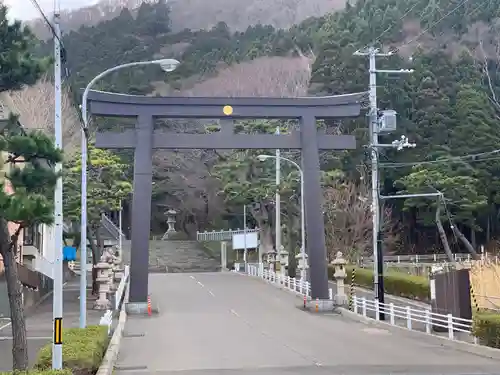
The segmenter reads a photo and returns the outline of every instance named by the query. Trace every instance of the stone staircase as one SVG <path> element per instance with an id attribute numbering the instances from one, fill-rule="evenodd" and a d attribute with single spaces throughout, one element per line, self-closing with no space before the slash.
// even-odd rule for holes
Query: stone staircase
<path id="1" fill-rule="evenodd" d="M 149 243 L 149 272 L 173 273 L 186 272 L 217 272 L 221 270 L 220 261 L 210 256 L 200 243 L 196 241 L 184 240 L 151 240 Z M 124 253 L 124 262 L 129 264 L 130 258 L 130 241 L 124 241 L 123 245 Z"/>

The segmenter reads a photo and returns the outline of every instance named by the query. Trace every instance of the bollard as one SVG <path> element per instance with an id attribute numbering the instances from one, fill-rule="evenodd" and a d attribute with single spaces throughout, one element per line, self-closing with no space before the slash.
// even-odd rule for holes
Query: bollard
<path id="1" fill-rule="evenodd" d="M 349 307 L 348 305 L 349 310 L 353 311 L 353 301 L 355 293 L 355 276 L 356 270 L 357 269 L 353 268 L 351 274 L 351 280 L 349 298 Z"/>
<path id="2" fill-rule="evenodd" d="M 479 312 L 479 308 L 476 297 L 474 293 L 472 284 L 470 284 L 470 294 L 472 298 L 472 300 L 474 304 L 474 306 L 476 310 L 476 312 Z"/>
<path id="3" fill-rule="evenodd" d="M 148 295 L 147 304 L 147 311 L 149 316 L 153 315 L 152 314 L 151 297 L 152 296 Z"/>
<path id="4" fill-rule="evenodd" d="M 315 310 L 317 312 L 319 312 L 319 299 L 316 299 Z"/>
<path id="5" fill-rule="evenodd" d="M 303 300 L 303 306 L 305 310 L 307 306 L 307 297 L 308 296 L 304 295 Z"/>

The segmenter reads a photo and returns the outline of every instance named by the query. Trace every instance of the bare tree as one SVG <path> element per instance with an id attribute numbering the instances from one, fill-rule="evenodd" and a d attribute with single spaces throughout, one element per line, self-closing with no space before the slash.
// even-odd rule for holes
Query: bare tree
<path id="1" fill-rule="evenodd" d="M 215 77 L 207 80 L 198 84 L 191 90 L 187 90 L 184 94 L 190 96 L 214 96 L 212 95 L 234 97 L 245 96 L 260 97 L 264 96 L 275 97 L 297 97 L 307 95 L 314 59 L 308 56 L 301 55 L 295 58 L 285 57 L 263 57 L 258 59 L 233 66 L 223 70 Z"/>
<path id="2" fill-rule="evenodd" d="M 26 86 L 22 89 L 18 91 L 3 92 L 1 99 L 15 114 L 19 115 L 19 120 L 24 127 L 31 130 L 40 130 L 49 134 L 54 134 L 54 86 L 49 77 L 45 76 L 32 86 Z M 66 155 L 71 154 L 76 148 L 79 143 L 80 139 L 77 135 L 80 128 L 80 120 L 77 110 L 73 104 L 69 90 L 63 87 L 62 104 L 63 146 Z"/>
<path id="3" fill-rule="evenodd" d="M 351 261 L 355 261 L 361 257 L 369 255 L 372 249 L 372 219 L 370 189 L 363 174 L 358 182 L 343 180 L 339 181 L 332 186 L 328 187 L 324 190 L 324 206 L 326 239 L 329 256 L 334 257 L 339 250 Z M 384 208 L 381 216 L 383 221 L 382 229 L 384 240 L 385 250 L 392 248 L 397 239 L 389 208 Z"/>

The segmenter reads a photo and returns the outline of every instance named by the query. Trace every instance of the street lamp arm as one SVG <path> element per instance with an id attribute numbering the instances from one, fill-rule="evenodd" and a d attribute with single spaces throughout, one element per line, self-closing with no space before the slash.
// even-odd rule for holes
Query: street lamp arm
<path id="1" fill-rule="evenodd" d="M 131 67 L 149 65 L 154 65 L 161 64 L 163 60 L 153 60 L 151 61 L 144 61 L 127 63 L 115 66 L 104 71 L 100 73 L 91 80 L 86 87 L 83 94 L 82 99 L 82 105 L 81 109 L 84 126 L 84 128 L 88 128 L 87 103 L 88 95 L 91 89 L 97 81 L 110 74 L 116 71 L 127 68 Z"/>
<path id="2" fill-rule="evenodd" d="M 82 105 L 81 109 L 84 128 L 88 127 L 87 103 L 87 101 L 89 92 L 96 82 L 109 74 L 122 69 L 139 65 L 148 65 L 153 62 L 133 62 L 119 65 L 108 69 L 102 72 L 97 75 L 89 82 L 84 91 L 82 98 Z"/>
<path id="3" fill-rule="evenodd" d="M 290 159 L 283 157 L 280 156 L 280 159 L 283 160 L 284 160 L 294 165 L 299 171 L 302 176 L 302 170 L 301 168 L 297 163 Z M 265 155 L 266 159 L 270 158 L 275 159 L 276 159 L 276 156 L 272 155 Z"/>

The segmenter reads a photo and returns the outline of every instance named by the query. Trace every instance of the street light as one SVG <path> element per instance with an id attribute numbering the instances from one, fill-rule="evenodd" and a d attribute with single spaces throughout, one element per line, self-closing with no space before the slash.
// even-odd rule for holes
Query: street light
<path id="1" fill-rule="evenodd" d="M 150 65 L 158 65 L 166 72 L 172 72 L 177 68 L 180 63 L 177 59 L 161 59 L 157 60 L 145 61 L 127 63 L 116 66 L 104 71 L 93 78 L 86 87 L 83 93 L 82 99 L 81 112 L 83 123 L 81 134 L 81 162 L 82 166 L 81 177 L 81 261 L 82 265 L 81 269 L 80 286 L 80 328 L 85 328 L 86 324 L 86 295 L 87 273 L 87 158 L 87 137 L 88 125 L 87 102 L 88 95 L 93 85 L 99 80 L 113 72 L 126 68 Z"/>
<path id="2" fill-rule="evenodd" d="M 304 200 L 304 181 L 303 172 L 300 166 L 295 162 L 289 159 L 280 156 L 280 159 L 288 162 L 295 166 L 298 170 L 300 174 L 301 198 L 301 253 L 303 266 L 301 270 L 301 280 L 306 280 L 306 267 L 305 244 L 305 212 L 304 207 L 305 209 Z M 260 161 L 265 161 L 269 159 L 276 159 L 276 156 L 272 155 L 258 155 L 257 158 Z"/>

